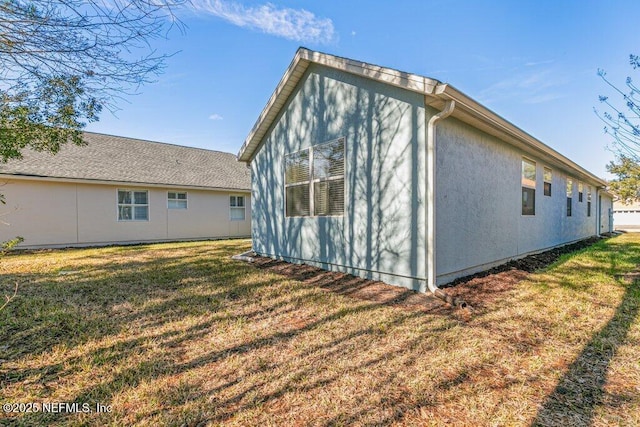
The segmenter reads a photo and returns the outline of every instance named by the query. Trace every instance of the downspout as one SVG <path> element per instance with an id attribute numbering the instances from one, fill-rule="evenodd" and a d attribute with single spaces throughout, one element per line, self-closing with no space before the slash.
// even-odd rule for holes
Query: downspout
<path id="1" fill-rule="evenodd" d="M 453 111 L 455 107 L 455 100 L 447 100 L 443 110 L 429 118 L 426 128 L 426 156 L 427 160 L 426 164 L 425 183 L 425 214 L 426 236 L 425 240 L 426 244 L 425 257 L 425 279 L 428 290 L 435 296 L 454 306 L 462 308 L 468 306 L 465 302 L 449 295 L 436 286 L 436 217 L 435 206 L 436 174 L 435 170 L 436 164 L 436 123 L 441 120 L 449 116 Z M 425 98 L 425 121 L 428 117 L 428 113 L 426 107 L 427 103 Z"/>
<path id="2" fill-rule="evenodd" d="M 597 208 L 596 209 L 597 213 L 596 218 L 596 235 L 597 237 L 601 237 L 601 206 L 599 194 L 600 188 L 596 186 L 596 197 L 595 199 Z"/>

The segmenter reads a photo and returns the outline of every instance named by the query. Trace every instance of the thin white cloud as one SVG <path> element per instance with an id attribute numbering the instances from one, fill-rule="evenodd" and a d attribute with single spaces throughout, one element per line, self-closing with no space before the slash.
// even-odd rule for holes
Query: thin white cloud
<path id="1" fill-rule="evenodd" d="M 223 120 L 223 117 L 220 115 L 215 113 L 209 116 L 209 120 L 213 120 L 215 121 L 219 120 Z"/>
<path id="2" fill-rule="evenodd" d="M 480 92 L 479 96 L 479 100 L 486 104 L 504 100 L 517 98 L 521 99 L 523 103 L 536 104 L 548 102 L 565 96 L 562 92 L 562 88 L 567 82 L 567 78 L 553 69 L 540 69 L 532 70 L 528 69 L 521 70 L 512 70 L 512 75 L 491 85 Z"/>
<path id="3" fill-rule="evenodd" d="M 191 4 L 195 11 L 210 14 L 218 17 L 238 26 L 260 31 L 269 34 L 297 41 L 327 44 L 335 40 L 336 36 L 332 20 L 327 18 L 318 17 L 313 13 L 303 9 L 282 8 L 271 3 L 267 3 L 253 7 L 244 5 L 236 1 L 220 0 L 193 0 Z"/>

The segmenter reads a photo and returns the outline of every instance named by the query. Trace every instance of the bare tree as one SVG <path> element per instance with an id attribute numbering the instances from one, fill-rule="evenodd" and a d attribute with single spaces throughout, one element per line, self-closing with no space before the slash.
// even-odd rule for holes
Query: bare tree
<path id="1" fill-rule="evenodd" d="M 599 95 L 599 101 L 607 107 L 607 111 L 601 112 L 594 108 L 597 115 L 605 122 L 604 132 L 614 137 L 613 150 L 619 157 L 628 159 L 640 164 L 640 89 L 634 83 L 631 77 L 626 78 L 625 87 L 621 89 L 609 80 L 604 70 L 598 70 L 598 74 L 613 91 L 616 97 L 613 101 L 609 96 Z M 629 62 L 634 70 L 640 68 L 640 57 L 636 55 L 629 55 Z"/>
<path id="2" fill-rule="evenodd" d="M 104 109 L 115 111 L 118 103 L 125 95 L 137 92 L 142 85 L 151 81 L 162 71 L 168 55 L 156 52 L 151 45 L 151 40 L 166 36 L 171 27 L 183 28 L 173 12 L 188 0 L 0 0 L 0 161 L 21 157 L 22 150 L 26 147 L 41 151 L 57 152 L 61 145 L 69 141 L 82 145 L 81 130 L 89 123 L 97 120 Z"/>

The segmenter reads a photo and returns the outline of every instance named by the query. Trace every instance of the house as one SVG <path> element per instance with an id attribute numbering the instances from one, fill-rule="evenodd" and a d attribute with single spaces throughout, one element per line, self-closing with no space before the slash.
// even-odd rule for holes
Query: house
<path id="1" fill-rule="evenodd" d="M 4 241 L 20 235 L 25 239 L 20 248 L 79 246 L 194 239 L 208 239 L 250 236 L 250 171 L 244 164 L 237 162 L 233 154 L 136 139 L 86 132 L 83 137 L 86 146 L 64 145 L 57 155 L 26 150 L 23 159 L 0 164 L 0 193 L 5 195 L 6 203 L 1 209 L 0 240 Z"/>
<path id="2" fill-rule="evenodd" d="M 640 202 L 635 201 L 628 203 L 628 204 L 621 200 L 616 200 L 613 204 L 613 220 L 616 230 L 632 231 L 636 231 L 640 230 Z"/>
<path id="3" fill-rule="evenodd" d="M 300 48 L 238 153 L 238 159 L 251 165 L 252 177 L 252 234 L 254 251 L 261 255 L 348 273 L 422 291 L 437 289 L 437 285 L 530 254 L 609 231 L 608 208 L 612 197 L 603 190 L 605 182 L 450 85 L 425 77 Z"/>

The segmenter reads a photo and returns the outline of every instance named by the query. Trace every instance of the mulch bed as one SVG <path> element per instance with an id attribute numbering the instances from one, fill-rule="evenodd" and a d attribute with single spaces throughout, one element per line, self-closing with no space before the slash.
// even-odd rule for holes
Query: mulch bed
<path id="1" fill-rule="evenodd" d="M 377 281 L 368 280 L 348 274 L 328 271 L 304 264 L 294 264 L 266 257 L 257 256 L 253 263 L 257 268 L 283 275 L 302 282 L 310 286 L 316 286 L 328 291 L 377 304 L 393 306 L 411 311 L 434 312 L 450 312 L 451 306 L 428 293 L 425 294 Z M 464 320 L 472 311 L 481 310 L 492 305 L 506 292 L 514 288 L 517 283 L 523 280 L 531 273 L 552 264 L 561 256 L 587 247 L 597 242 L 599 238 L 594 237 L 582 241 L 518 259 L 476 274 L 457 279 L 443 286 L 447 294 L 463 299 L 470 307 L 465 310 L 460 310 Z"/>

